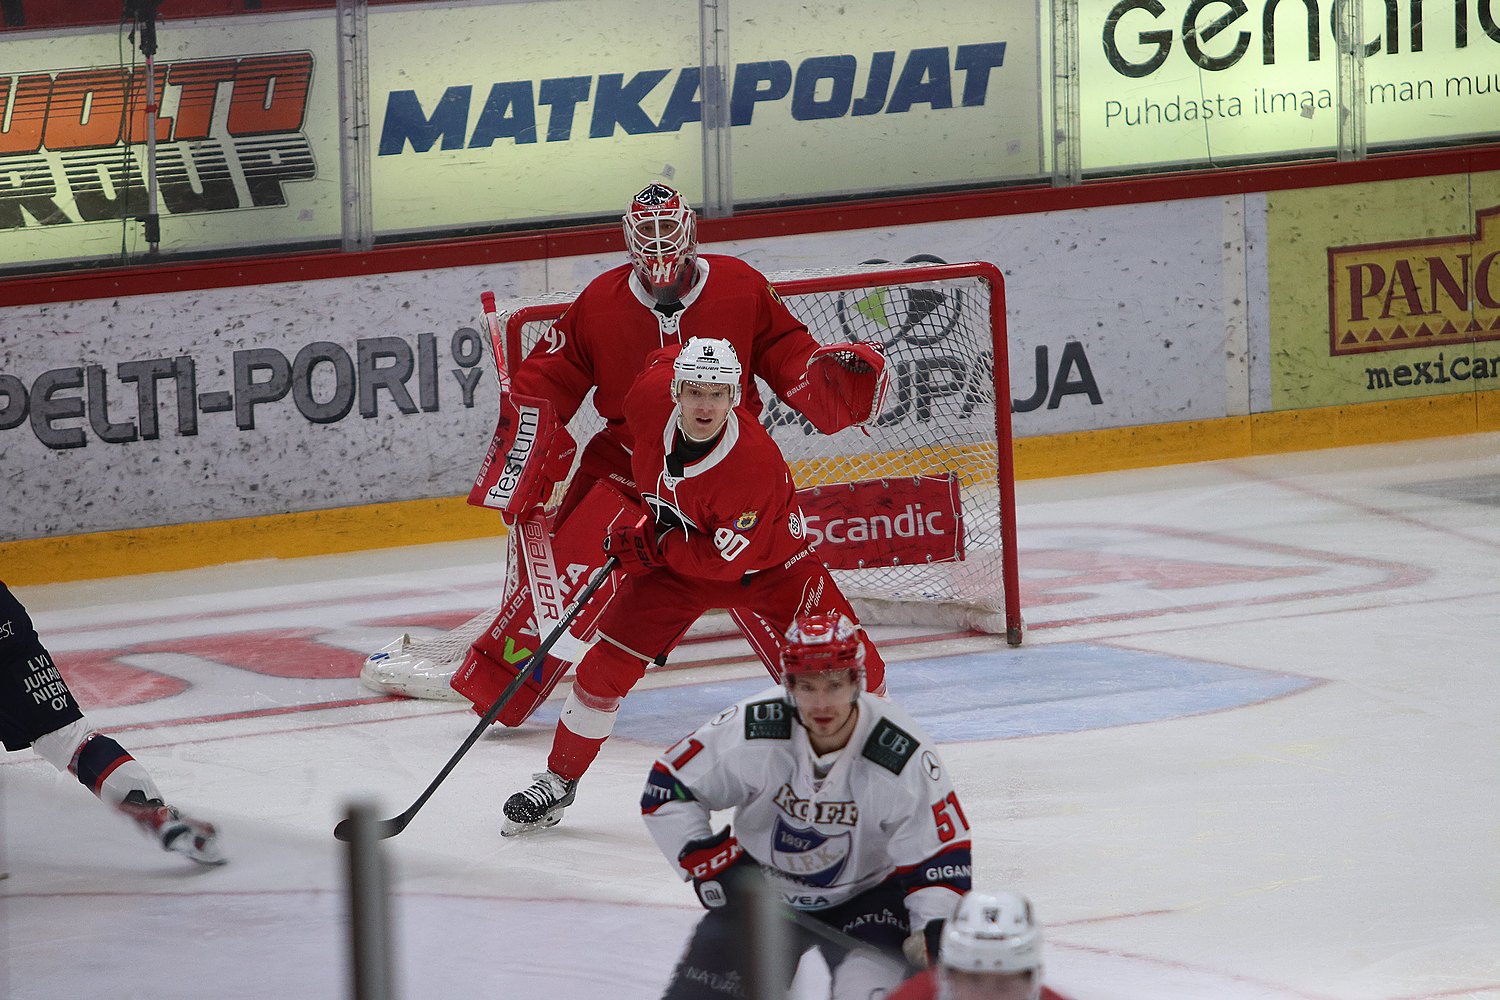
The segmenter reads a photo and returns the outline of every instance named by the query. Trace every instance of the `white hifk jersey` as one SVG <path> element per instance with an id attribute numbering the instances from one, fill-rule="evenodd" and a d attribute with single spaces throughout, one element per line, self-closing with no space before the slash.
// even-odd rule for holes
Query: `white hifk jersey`
<path id="1" fill-rule="evenodd" d="M 762 865 L 787 904 L 808 911 L 836 906 L 892 877 L 903 882 L 912 927 L 950 916 L 958 896 L 971 888 L 970 829 L 936 749 L 905 712 L 888 700 L 860 694 L 858 720 L 850 740 L 822 780 L 816 778 L 814 756 L 805 729 L 795 721 L 783 688 L 775 688 L 734 704 L 663 754 L 654 765 L 641 803 L 646 826 L 681 878 L 688 875 L 675 863 L 686 843 L 711 836 L 710 811 L 733 808 L 733 832 L 748 856 Z"/>

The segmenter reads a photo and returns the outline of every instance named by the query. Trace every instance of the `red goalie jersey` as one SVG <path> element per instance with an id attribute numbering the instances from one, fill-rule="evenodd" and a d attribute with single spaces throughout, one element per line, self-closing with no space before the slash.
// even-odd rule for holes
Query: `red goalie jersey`
<path id="1" fill-rule="evenodd" d="M 591 388 L 597 387 L 593 404 L 607 423 L 606 434 L 628 449 L 633 445 L 625 418 L 625 398 L 633 380 L 653 351 L 700 336 L 728 340 L 744 363 L 743 401 L 752 416 L 759 416 L 762 407 L 751 375 L 759 375 L 778 396 L 804 412 L 810 405 L 835 406 L 837 401 L 812 400 L 806 368 L 817 343 L 770 287 L 764 275 L 736 258 L 704 253 L 697 258 L 698 279 L 676 310 L 658 309 L 627 263 L 604 273 L 590 283 L 514 373 L 515 391 L 551 400 L 564 424 L 572 417 Z"/>

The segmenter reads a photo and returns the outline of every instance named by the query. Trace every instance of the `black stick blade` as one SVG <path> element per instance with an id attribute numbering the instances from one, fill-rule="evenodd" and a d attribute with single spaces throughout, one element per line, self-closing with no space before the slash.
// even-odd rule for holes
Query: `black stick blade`
<path id="1" fill-rule="evenodd" d="M 373 834 L 376 839 L 381 840 L 388 839 L 400 833 L 406 826 L 406 816 L 378 821 L 373 828 Z M 351 820 L 347 818 L 342 820 L 335 826 L 333 834 L 336 839 L 345 842 L 350 842 L 354 839 L 355 827 Z"/>

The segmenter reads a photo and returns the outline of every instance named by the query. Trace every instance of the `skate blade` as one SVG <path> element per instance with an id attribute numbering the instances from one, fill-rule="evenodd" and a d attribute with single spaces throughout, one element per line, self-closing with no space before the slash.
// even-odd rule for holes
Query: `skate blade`
<path id="1" fill-rule="evenodd" d="M 541 819 L 531 822 L 517 822 L 505 817 L 501 830 L 501 836 L 508 838 L 531 832 L 547 829 L 557 825 L 561 820 L 563 811 L 559 809 L 549 813 Z"/>

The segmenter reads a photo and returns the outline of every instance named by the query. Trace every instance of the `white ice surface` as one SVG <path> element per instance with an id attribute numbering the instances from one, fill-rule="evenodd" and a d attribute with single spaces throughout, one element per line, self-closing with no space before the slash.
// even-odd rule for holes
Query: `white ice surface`
<path id="1" fill-rule="evenodd" d="M 892 689 L 940 742 L 973 826 L 977 884 L 1026 891 L 1047 927 L 1048 982 L 1076 1000 L 1297 998 L 1331 1000 L 1500 998 L 1500 434 L 1018 484 L 1027 645 L 1012 651 L 994 637 L 933 637 L 916 628 L 877 630 L 892 663 Z M 456 621 L 492 601 L 501 576 L 489 548 L 443 545 L 17 590 L 86 710 L 146 764 L 173 803 L 220 824 L 230 865 L 206 871 L 158 850 L 28 750 L 0 760 L 0 997 L 174 999 L 348 997 L 344 848 L 329 833 L 350 800 L 373 799 L 387 816 L 404 810 L 468 733 L 476 717 L 452 705 L 380 699 L 357 684 L 358 659 L 420 615 Z M 390 842 L 399 995 L 410 1000 L 458 997 L 657 998 L 700 911 L 645 835 L 636 804 L 650 758 L 679 735 L 766 678 L 747 663 L 662 671 L 627 701 L 619 728 L 559 828 L 513 841 L 498 837 L 499 803 L 543 764 L 557 704 L 524 728 L 486 735 L 404 833 Z M 690 658 L 733 656 L 736 644 L 706 642 Z"/>

